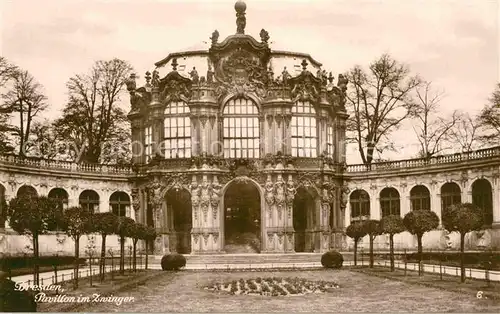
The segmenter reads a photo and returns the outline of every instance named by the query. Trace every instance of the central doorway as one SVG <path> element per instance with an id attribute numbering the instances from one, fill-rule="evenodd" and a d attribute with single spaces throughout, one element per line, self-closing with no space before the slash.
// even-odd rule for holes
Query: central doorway
<path id="1" fill-rule="evenodd" d="M 314 231 L 316 224 L 316 217 L 315 202 L 313 197 L 309 191 L 302 187 L 298 187 L 293 203 L 293 225 L 295 232 L 295 252 L 314 252 L 315 248 L 315 239 L 316 235 Z"/>
<path id="2" fill-rule="evenodd" d="M 182 254 L 191 254 L 191 239 L 192 219 L 191 200 L 190 193 L 185 189 L 170 189 L 166 195 L 166 202 L 169 227 L 171 231 L 170 238 L 170 249 L 175 252 Z"/>
<path id="3" fill-rule="evenodd" d="M 260 194 L 256 186 L 250 182 L 232 182 L 226 191 L 224 197 L 224 241 L 225 245 L 224 250 L 228 253 L 260 253 L 261 247 L 261 213 Z"/>

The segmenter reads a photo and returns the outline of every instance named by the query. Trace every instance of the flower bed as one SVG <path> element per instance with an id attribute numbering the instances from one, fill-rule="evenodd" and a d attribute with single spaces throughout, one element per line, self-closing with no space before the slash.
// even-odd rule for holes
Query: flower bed
<path id="1" fill-rule="evenodd" d="M 290 278 L 272 277 L 264 278 L 258 277 L 254 279 L 244 279 L 234 280 L 230 282 L 222 283 L 215 283 L 203 288 L 206 290 L 234 295 L 254 295 L 277 296 L 298 296 L 313 293 L 320 293 L 331 292 L 339 288 L 338 284 L 332 282 L 320 281 L 310 281 L 300 278 Z"/>

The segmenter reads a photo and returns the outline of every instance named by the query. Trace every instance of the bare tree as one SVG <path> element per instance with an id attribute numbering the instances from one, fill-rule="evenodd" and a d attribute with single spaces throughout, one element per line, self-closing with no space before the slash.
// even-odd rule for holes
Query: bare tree
<path id="1" fill-rule="evenodd" d="M 33 123 L 28 142 L 26 143 L 25 148 L 26 155 L 48 159 L 52 159 L 56 157 L 60 157 L 60 149 L 54 128 L 51 121 L 46 119 L 42 121 L 36 121 Z"/>
<path id="2" fill-rule="evenodd" d="M 356 143 L 362 160 L 364 164 L 370 164 L 373 160 L 374 152 L 382 147 L 391 147 L 391 141 L 388 136 L 400 126 L 402 121 L 415 114 L 415 104 L 411 97 L 411 93 L 420 83 L 420 79 L 416 76 L 411 76 L 408 66 L 401 64 L 385 53 L 369 66 L 369 71 L 365 72 L 361 67 L 355 66 L 348 74 L 348 78 L 353 87 L 346 98 L 350 115 L 347 125 L 348 137 Z"/>
<path id="3" fill-rule="evenodd" d="M 19 141 L 19 156 L 25 156 L 25 145 L 28 141 L 34 120 L 37 115 L 47 108 L 46 97 L 43 92 L 43 88 L 28 71 L 22 70 L 17 70 L 13 75 L 12 84 L 3 95 L 4 103 L 0 105 L 0 111 L 9 117 L 15 116 L 16 123 L 10 123 L 10 131 Z"/>
<path id="4" fill-rule="evenodd" d="M 449 140 L 453 148 L 459 149 L 463 152 L 470 151 L 477 148 L 479 143 L 480 137 L 480 125 L 477 118 L 471 117 L 469 113 L 459 113 L 458 120 L 456 124 L 450 129 L 450 133 Z"/>
<path id="5" fill-rule="evenodd" d="M 13 152 L 14 148 L 11 144 L 9 138 L 9 134 L 12 130 L 12 127 L 9 125 L 10 111 L 0 105 L 0 153 L 8 153 Z M 3 89 L 8 81 L 12 80 L 14 73 L 16 73 L 17 67 L 8 62 L 7 58 L 0 56 L 0 89 L 4 90 Z"/>
<path id="6" fill-rule="evenodd" d="M 0 87 L 4 87 L 4 86 L 8 81 L 12 79 L 17 70 L 16 66 L 8 62 L 8 60 L 4 57 L 0 56 Z"/>
<path id="7" fill-rule="evenodd" d="M 124 90 L 126 80 L 132 71 L 131 65 L 123 60 L 115 59 L 108 61 L 97 61 L 88 74 L 80 74 L 70 78 L 67 84 L 69 96 L 69 101 L 63 112 L 63 116 L 55 122 L 59 138 L 71 144 L 74 155 L 78 161 L 93 162 L 101 161 L 103 146 L 107 143 L 115 141 L 125 134 L 130 134 L 129 130 L 125 128 L 126 116 L 125 111 L 119 107 L 121 94 Z"/>
<path id="8" fill-rule="evenodd" d="M 489 104 L 485 105 L 478 116 L 478 122 L 481 128 L 482 133 L 480 137 L 481 142 L 488 145 L 498 145 L 500 142 L 500 82 L 496 87 L 496 88 L 489 100 Z"/>
<path id="9" fill-rule="evenodd" d="M 415 118 L 418 124 L 413 124 L 413 128 L 417 136 L 420 146 L 420 156 L 424 158 L 429 158 L 436 155 L 447 148 L 445 143 L 449 142 L 450 131 L 457 122 L 459 118 L 458 112 L 454 111 L 450 117 L 441 117 L 439 114 L 439 104 L 444 96 L 444 91 L 436 91 L 432 89 L 431 82 L 425 82 L 416 89 L 417 100 L 418 99 Z"/>

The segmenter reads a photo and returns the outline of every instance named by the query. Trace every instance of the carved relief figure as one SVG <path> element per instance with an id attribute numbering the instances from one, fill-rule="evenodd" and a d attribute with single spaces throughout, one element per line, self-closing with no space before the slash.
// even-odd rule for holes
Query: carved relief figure
<path id="1" fill-rule="evenodd" d="M 271 179 L 272 178 L 268 178 L 265 185 L 265 199 L 268 205 L 272 205 L 273 204 L 275 199 L 274 192 L 274 185 Z"/>

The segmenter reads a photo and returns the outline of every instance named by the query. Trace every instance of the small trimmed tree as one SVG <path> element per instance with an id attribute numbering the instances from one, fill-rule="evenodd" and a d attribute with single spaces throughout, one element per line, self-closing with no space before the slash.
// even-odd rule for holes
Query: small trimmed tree
<path id="1" fill-rule="evenodd" d="M 146 231 L 144 235 L 145 245 L 146 257 L 145 264 L 145 268 L 147 271 L 148 267 L 148 258 L 149 248 L 149 244 L 152 240 L 154 242 L 157 236 L 157 234 L 155 228 L 151 226 L 147 226 L 146 229 Z"/>
<path id="2" fill-rule="evenodd" d="M 373 246 L 374 240 L 377 236 L 381 234 L 381 225 L 379 220 L 367 220 L 362 222 L 362 225 L 365 230 L 367 235 L 369 236 L 370 253 L 370 268 L 373 268 L 374 262 Z"/>
<path id="3" fill-rule="evenodd" d="M 101 246 L 100 273 L 100 281 L 104 280 L 105 268 L 106 246 L 106 237 L 109 235 L 116 234 L 118 229 L 118 216 L 117 216 L 111 212 L 105 212 L 103 213 L 99 213 L 93 214 L 92 218 L 92 222 L 94 231 L 100 234 L 102 239 Z"/>
<path id="4" fill-rule="evenodd" d="M 118 218 L 118 222 L 117 235 L 119 236 L 120 244 L 120 274 L 123 275 L 125 268 L 125 237 L 133 237 L 135 226 L 135 221 L 128 217 L 122 216 Z"/>
<path id="5" fill-rule="evenodd" d="M 49 231 L 55 230 L 61 225 L 62 219 L 62 209 L 56 201 L 45 196 L 24 195 L 12 199 L 9 203 L 9 221 L 11 228 L 20 234 L 25 234 L 32 237 L 34 257 L 34 284 L 39 285 L 39 236 L 45 234 Z"/>
<path id="6" fill-rule="evenodd" d="M 418 249 L 419 269 L 419 275 L 423 274 L 421 268 L 422 254 L 422 238 L 425 233 L 435 229 L 439 226 L 439 218 L 435 212 L 428 210 L 418 210 L 414 211 L 411 211 L 405 215 L 403 219 L 403 223 L 409 233 L 417 236 Z"/>
<path id="7" fill-rule="evenodd" d="M 402 232 L 406 230 L 403 223 L 403 219 L 398 215 L 389 215 L 381 218 L 381 227 L 382 233 L 389 234 L 390 246 L 390 257 L 391 271 L 394 271 L 394 235 Z"/>
<path id="8" fill-rule="evenodd" d="M 346 235 L 353 239 L 354 243 L 354 264 L 356 267 L 357 263 L 357 247 L 360 239 L 361 239 L 366 235 L 366 231 L 363 227 L 361 222 L 354 222 L 349 225 L 346 229 Z"/>
<path id="9" fill-rule="evenodd" d="M 79 262 L 80 240 L 81 236 L 88 233 L 92 232 L 91 217 L 91 213 L 89 209 L 85 207 L 71 207 L 64 211 L 63 219 L 64 217 L 64 224 L 63 228 L 67 235 L 73 239 L 75 243 L 75 250 L 74 273 L 74 289 L 78 288 L 78 278 Z"/>
<path id="10" fill-rule="evenodd" d="M 460 260 L 461 272 L 461 282 L 465 282 L 464 252 L 465 236 L 468 232 L 482 229 L 484 221 L 484 217 L 482 209 L 477 206 L 470 203 L 462 203 L 460 204 L 455 204 L 443 209 L 442 216 L 442 223 L 444 228 L 450 232 L 456 231 L 460 233 L 460 248 L 461 256 Z"/>
<path id="11" fill-rule="evenodd" d="M 139 240 L 144 238 L 147 231 L 147 227 L 144 224 L 136 223 L 133 232 L 133 237 L 132 235 L 133 243 L 133 267 L 134 271 L 136 271 L 137 263 L 137 244 Z"/>

